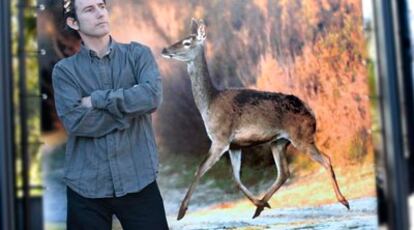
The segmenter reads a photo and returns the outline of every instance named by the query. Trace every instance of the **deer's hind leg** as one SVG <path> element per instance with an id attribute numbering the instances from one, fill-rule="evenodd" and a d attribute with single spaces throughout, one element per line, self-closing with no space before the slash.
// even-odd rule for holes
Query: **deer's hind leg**
<path id="1" fill-rule="evenodd" d="M 254 196 L 243 184 L 241 181 L 240 177 L 241 159 L 241 149 L 230 149 L 229 152 L 232 168 L 234 178 L 238 186 L 243 193 L 253 204 L 259 208 L 260 207 L 266 207 L 270 208 L 270 206 L 267 202 L 263 202 L 256 198 Z"/>
<path id="2" fill-rule="evenodd" d="M 310 155 L 311 159 L 312 159 L 324 167 L 327 172 L 329 173 L 331 181 L 337 200 L 341 203 L 348 209 L 350 208 L 349 204 L 345 197 L 344 197 L 340 191 L 336 178 L 330 159 L 327 155 L 323 153 L 318 149 L 314 143 L 309 144 L 305 144 L 301 143 L 297 145 L 294 146 L 296 147 L 300 150 Z"/>
<path id="3" fill-rule="evenodd" d="M 290 175 L 286 154 L 287 146 L 291 143 L 287 140 L 285 139 L 281 139 L 271 143 L 271 149 L 276 166 L 277 172 L 277 177 L 275 181 L 267 191 L 261 200 L 263 203 L 267 203 L 275 192 L 284 184 L 289 177 Z M 263 211 L 264 207 L 257 207 L 257 208 L 254 214 L 253 218 L 255 218 L 260 215 L 261 212 Z"/>

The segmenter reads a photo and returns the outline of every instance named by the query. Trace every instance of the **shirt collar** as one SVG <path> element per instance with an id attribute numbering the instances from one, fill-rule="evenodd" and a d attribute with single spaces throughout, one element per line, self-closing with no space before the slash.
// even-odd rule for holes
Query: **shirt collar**
<path id="1" fill-rule="evenodd" d="M 90 49 L 85 45 L 83 41 L 81 41 L 80 49 L 80 53 L 81 53 L 88 56 L 92 62 L 93 57 L 98 58 L 96 52 Z M 108 56 L 109 59 L 112 59 L 115 49 L 117 43 L 110 35 L 110 38 L 108 50 L 107 52 L 102 58 L 106 56 Z"/>

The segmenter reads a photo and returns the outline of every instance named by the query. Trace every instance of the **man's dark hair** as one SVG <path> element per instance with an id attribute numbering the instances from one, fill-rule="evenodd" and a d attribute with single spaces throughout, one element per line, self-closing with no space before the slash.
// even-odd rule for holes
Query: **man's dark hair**
<path id="1" fill-rule="evenodd" d="M 75 0 L 63 0 L 63 13 L 65 23 L 68 17 L 71 17 L 77 20 L 77 17 L 75 7 Z"/>
<path id="2" fill-rule="evenodd" d="M 78 20 L 75 7 L 75 1 L 77 0 L 63 0 L 63 12 L 65 27 L 68 31 L 74 31 L 73 29 L 66 25 L 66 19 L 70 17 L 76 20 L 76 21 Z M 106 0 L 104 0 L 103 1 L 106 5 Z"/>

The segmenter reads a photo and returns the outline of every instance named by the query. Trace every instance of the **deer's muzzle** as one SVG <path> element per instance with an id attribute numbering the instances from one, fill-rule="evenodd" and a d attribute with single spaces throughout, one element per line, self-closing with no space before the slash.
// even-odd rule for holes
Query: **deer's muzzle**
<path id="1" fill-rule="evenodd" d="M 173 56 L 173 55 L 169 53 L 169 51 L 165 48 L 164 48 L 161 53 L 162 56 L 166 58 L 172 58 Z"/>

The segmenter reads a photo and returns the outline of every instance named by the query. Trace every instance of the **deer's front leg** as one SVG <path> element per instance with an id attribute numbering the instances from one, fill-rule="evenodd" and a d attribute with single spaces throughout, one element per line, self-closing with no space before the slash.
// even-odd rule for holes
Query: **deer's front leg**
<path id="1" fill-rule="evenodd" d="M 232 167 L 233 171 L 233 175 L 236 182 L 238 186 L 244 194 L 254 205 L 258 207 L 258 208 L 262 206 L 270 208 L 270 206 L 267 202 L 263 202 L 258 199 L 256 199 L 252 193 L 243 185 L 240 178 L 241 158 L 241 150 L 239 149 L 230 149 L 229 153 Z"/>
<path id="2" fill-rule="evenodd" d="M 177 219 L 178 220 L 182 219 L 184 216 L 188 207 L 189 201 L 193 192 L 201 177 L 213 166 L 228 149 L 228 145 L 212 143 L 212 145 L 209 151 L 208 155 L 205 159 L 200 165 L 198 169 L 195 174 L 195 176 L 186 194 L 184 199 L 181 204 L 179 212 Z"/>
<path id="3" fill-rule="evenodd" d="M 267 190 L 264 196 L 261 200 L 262 203 L 267 203 L 275 192 L 278 190 L 289 177 L 290 175 L 287 161 L 285 152 L 289 143 L 289 141 L 285 140 L 279 140 L 279 141 L 271 143 L 271 149 L 276 166 L 277 170 L 277 178 L 270 188 Z M 257 208 L 253 217 L 254 218 L 255 218 L 260 215 L 261 212 L 263 211 L 264 207 L 257 207 Z"/>

